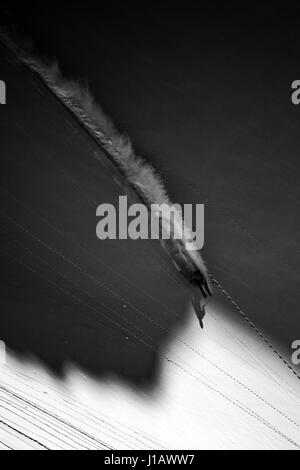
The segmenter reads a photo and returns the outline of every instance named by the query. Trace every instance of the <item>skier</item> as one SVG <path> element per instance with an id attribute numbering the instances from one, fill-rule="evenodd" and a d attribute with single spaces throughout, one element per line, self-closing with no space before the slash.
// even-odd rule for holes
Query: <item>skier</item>
<path id="1" fill-rule="evenodd" d="M 194 284 L 199 287 L 205 299 L 208 295 L 210 296 L 212 295 L 208 285 L 207 281 L 198 268 L 193 274 L 191 278 L 191 283 Z"/>
<path id="2" fill-rule="evenodd" d="M 162 244 L 171 257 L 176 268 L 189 283 L 190 288 L 192 292 L 192 304 L 201 327 L 203 330 L 203 319 L 205 315 L 205 299 L 212 295 L 208 284 L 206 270 L 204 268 L 202 273 L 200 269 L 196 264 L 190 254 L 185 250 L 184 245 L 177 240 L 171 239 L 167 240 L 162 240 Z"/>

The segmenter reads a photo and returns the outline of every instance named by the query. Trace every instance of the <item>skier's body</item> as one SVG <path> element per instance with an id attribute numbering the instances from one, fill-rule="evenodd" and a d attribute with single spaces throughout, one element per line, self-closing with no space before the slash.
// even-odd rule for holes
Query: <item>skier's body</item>
<path id="1" fill-rule="evenodd" d="M 178 240 L 170 239 L 168 240 L 163 240 L 163 246 L 168 251 L 171 256 L 176 268 L 184 277 L 189 282 L 189 286 L 192 292 L 192 303 L 201 327 L 203 329 L 203 319 L 205 315 L 205 299 L 209 296 L 211 296 L 211 292 L 208 283 L 206 271 L 201 272 L 200 268 L 195 263 L 193 259 Z"/>

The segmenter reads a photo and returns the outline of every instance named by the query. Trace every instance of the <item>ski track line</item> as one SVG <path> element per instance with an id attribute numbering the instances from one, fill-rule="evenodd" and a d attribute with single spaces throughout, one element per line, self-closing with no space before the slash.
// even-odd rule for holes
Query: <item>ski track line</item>
<path id="1" fill-rule="evenodd" d="M 284 359 L 264 337 L 256 328 L 250 320 L 249 322 L 249 319 L 243 315 L 244 317 L 248 322 L 255 330 L 264 341 L 268 344 L 270 348 L 274 350 L 274 351 L 279 357 L 296 376 L 300 379 L 300 378 L 289 364 Z M 224 295 L 231 301 L 233 306 L 241 313 L 243 313 L 236 304 L 235 302 L 234 304 L 232 300 L 225 291 Z M 237 380 L 230 375 L 217 366 L 219 370 L 223 372 L 234 380 L 236 381 Z M 186 344 L 186 345 L 197 353 L 201 355 L 200 353 L 195 350 L 190 346 Z M 215 282 L 222 291 L 224 290 L 220 287 L 219 286 L 219 282 L 218 284 L 216 280 Z M 236 382 L 243 386 L 245 385 L 240 382 Z M 30 64 L 29 64 L 29 68 L 33 68 L 33 65 L 30 66 Z M 286 416 L 281 413 L 285 418 Z M 248 387 L 247 389 L 251 391 Z M 55 91 L 53 90 L 52 90 L 53 92 Z M 211 364 L 214 365 L 214 363 Z M 256 395 L 256 396 L 260 397 L 257 395 Z M 265 403 L 269 404 L 266 402 L 265 402 Z"/>
<path id="2" fill-rule="evenodd" d="M 64 391 L 60 389 L 60 395 L 64 397 L 63 402 L 64 408 L 67 402 L 69 408 L 76 413 L 76 417 L 80 413 L 85 419 L 88 419 L 88 424 L 92 421 L 103 423 L 108 426 L 118 431 L 123 435 L 123 428 L 141 437 L 158 447 L 161 448 L 161 444 L 153 440 L 152 436 L 140 430 L 131 427 L 115 419 L 112 419 L 108 416 L 84 403 L 80 402 L 73 397 L 72 398 Z M 26 387 L 36 392 L 36 388 L 32 385 L 31 387 L 28 383 L 35 383 L 35 380 L 21 372 L 12 369 L 6 364 L 5 371 L 6 375 L 13 377 L 18 376 L 22 384 Z M 57 393 L 57 389 L 49 384 L 46 386 L 55 393 Z M 62 402 L 52 397 L 52 401 L 58 404 L 62 405 Z M 85 417 L 79 410 L 80 408 L 85 411 L 86 415 Z M 113 421 L 117 427 L 118 424 L 121 428 L 116 427 L 110 422 Z M 47 405 L 41 397 L 40 401 Z M 102 418 L 98 418 L 98 414 L 101 414 Z M 69 416 L 74 418 L 73 414 Z M 138 441 L 142 444 L 145 442 Z M 110 420 L 109 422 L 103 418 Z"/>
<path id="3" fill-rule="evenodd" d="M 300 377 L 298 374 L 289 364 L 284 358 L 270 342 L 265 336 L 248 317 L 241 309 L 219 282 L 215 279 L 211 273 L 209 273 L 209 276 L 214 284 L 215 284 L 225 297 L 231 304 L 238 313 L 242 316 L 245 321 L 256 333 L 263 341 L 285 365 L 296 377 L 300 381 Z"/>
<path id="4" fill-rule="evenodd" d="M 170 308 L 157 300 L 156 298 L 142 290 L 142 289 L 135 285 L 108 265 L 98 258 L 95 258 L 95 255 L 86 249 L 64 234 L 58 229 L 45 219 L 37 213 L 24 204 L 13 195 L 6 189 L 0 186 L 0 190 L 8 195 L 26 210 L 31 213 L 37 218 L 41 220 L 44 224 L 48 225 L 53 231 L 60 235 L 60 237 L 70 242 L 84 253 L 88 255 L 92 260 L 97 262 L 113 273 L 117 277 L 118 277 L 133 287 L 141 292 L 142 294 L 151 299 L 166 311 L 173 315 L 174 313 Z M 178 318 L 181 318 L 176 314 L 174 315 Z"/>
<path id="5" fill-rule="evenodd" d="M 177 337 L 175 339 L 179 342 L 183 344 L 189 349 L 216 368 L 221 372 L 246 390 L 258 399 L 271 408 L 276 412 L 289 421 L 297 427 L 300 428 L 298 424 L 282 412 L 275 407 L 249 387 L 234 377 L 205 356 L 197 350 L 181 339 Z M 74 283 L 65 276 L 56 270 L 44 260 L 29 250 L 23 245 L 24 249 L 29 251 L 29 253 L 39 259 L 43 263 L 47 265 L 57 274 L 72 284 L 78 289 L 91 298 L 97 302 L 100 300 L 93 296 L 86 291 L 82 289 L 79 285 Z M 139 309 L 135 308 L 138 312 L 153 323 L 159 328 L 167 332 L 170 332 L 170 330 L 162 326 L 147 315 Z M 133 323 L 126 319 L 124 320 L 136 330 L 144 334 L 143 330 L 137 327 Z M 151 340 L 154 340 L 149 335 L 145 335 Z M 67 261 L 73 264 L 74 263 L 64 257 Z M 83 269 L 76 265 L 78 269 L 82 270 Z M 97 279 L 94 278 L 92 279 L 98 283 Z M 105 305 L 101 301 L 100 303 L 105 307 Z M 126 302 L 126 299 L 122 299 L 122 300 Z M 112 293 L 110 289 L 107 290 Z M 45 243 L 40 241 L 40 243 Z M 21 244 L 17 242 L 20 246 Z"/>
<path id="6" fill-rule="evenodd" d="M 4 421 L 3 422 L 0 418 L 0 424 L 1 424 L 5 427 L 24 437 L 28 440 L 33 442 L 37 444 L 42 448 L 46 450 L 50 450 L 48 447 L 41 443 L 37 440 L 31 437 L 30 437 L 21 431 L 15 428 L 9 424 Z"/>
<path id="7" fill-rule="evenodd" d="M 56 159 L 43 149 L 42 154 L 46 156 L 53 164 L 57 171 L 64 175 L 67 180 L 71 181 L 74 186 L 79 193 L 86 199 L 91 207 L 95 208 L 98 206 L 98 202 L 91 196 L 82 187 L 75 178 L 60 165 Z M 164 267 L 168 265 L 162 257 L 159 259 L 154 250 L 146 247 L 146 245 L 141 246 L 137 245 L 138 249 L 149 257 L 148 261 L 152 262 L 167 274 L 168 278 L 177 285 L 182 288 L 183 286 L 181 282 L 169 271 Z M 36 142 L 28 135 L 31 139 L 32 144 L 37 147 Z M 77 124 L 76 120 L 73 121 Z M 78 129 L 81 129 L 80 125 Z M 26 132 L 22 129 L 24 133 Z"/>
<path id="8" fill-rule="evenodd" d="M 295 446 L 300 449 L 297 443 L 284 434 L 274 426 L 269 423 L 264 419 L 260 417 L 260 415 L 238 401 L 233 400 L 223 393 L 198 377 L 191 373 L 186 369 L 167 357 L 162 355 L 167 361 L 173 363 L 177 367 L 192 377 L 196 379 L 203 385 L 207 387 L 212 390 L 230 403 L 236 406 L 255 419 L 265 425 L 265 426 L 279 435 L 284 439 L 291 443 Z M 148 347 L 150 346 L 142 340 L 141 341 Z M 204 375 L 198 371 L 196 372 L 200 375 Z M 15 259 L 15 261 L 22 264 L 20 261 Z M 9 256 L 14 259 L 10 254 Z M 29 269 L 26 265 L 25 267 Z"/>
<path id="9" fill-rule="evenodd" d="M 55 158 L 50 155 L 46 152 L 47 157 L 53 164 L 58 172 L 61 172 L 65 178 L 71 181 L 81 195 L 85 197 L 89 204 L 94 207 L 94 204 L 97 205 L 97 201 L 91 196 L 87 194 L 85 190 L 84 191 L 78 181 L 74 179 L 72 175 L 65 171 Z M 166 269 L 162 269 L 170 276 L 168 277 L 182 287 L 182 284 L 173 276 L 171 277 L 169 273 Z M 123 298 L 118 295 L 118 297 L 128 305 L 129 305 L 135 309 L 137 308 L 135 307 Z M 144 253 L 150 254 L 150 250 L 142 249 Z M 287 416 L 286 418 L 293 422 L 298 428 L 299 425 L 290 420 Z M 110 290 L 110 291 L 115 297 L 117 294 Z M 153 258 L 151 252 L 151 256 L 153 260 Z M 158 265 L 158 261 L 155 263 Z M 109 288 L 106 286 L 107 290 Z M 151 321 L 153 319 L 149 318 Z M 278 411 L 280 414 L 282 412 Z M 154 251 L 153 254 L 154 257 Z"/>
<path id="10" fill-rule="evenodd" d="M 59 444 L 61 445 L 65 444 L 67 447 L 62 447 L 62 449 L 71 448 L 74 450 L 78 450 L 82 449 L 87 450 L 102 450 L 103 447 L 95 446 L 95 444 L 90 441 L 83 444 L 82 442 L 74 441 L 75 437 L 71 438 L 67 436 L 67 440 L 73 440 L 73 445 L 61 438 L 62 435 L 61 428 L 58 428 L 57 434 L 55 435 L 50 432 L 39 426 L 29 419 L 23 418 L 24 414 L 32 418 L 36 421 L 40 423 L 50 427 L 51 430 L 55 432 L 55 428 L 53 428 L 53 425 L 49 425 L 49 420 L 46 420 L 42 415 L 49 415 L 44 409 L 43 411 L 39 410 L 43 419 L 38 419 L 38 413 L 34 414 L 27 411 L 25 412 L 21 405 L 17 406 L 14 402 L 10 402 L 9 400 L 3 400 L 0 396 L 0 402 L 5 403 L 9 406 L 22 412 L 22 416 L 11 410 L 2 405 L 2 408 L 13 413 L 24 421 L 29 422 L 33 426 L 39 429 L 48 434 L 56 439 L 59 439 Z M 142 450 L 140 449 L 136 449 L 130 446 L 128 442 L 124 442 L 106 433 L 101 430 L 102 434 L 107 436 L 112 440 L 117 441 L 122 444 L 126 446 L 130 450 Z M 67 431 L 70 427 L 70 423 L 67 423 L 63 429 L 63 431 Z M 52 444 L 57 446 L 59 445 L 52 442 Z M 20 398 L 20 402 L 25 400 Z M 51 443 L 48 437 L 47 440 Z M 65 438 L 67 435 L 63 434 Z M 28 401 L 26 405 L 29 405 Z M 73 447 L 75 443 L 76 447 Z M 32 407 L 32 403 L 30 406 Z M 71 432 L 70 428 L 69 432 Z"/>
<path id="11" fill-rule="evenodd" d="M 265 366 L 259 358 L 257 358 L 243 342 L 233 334 L 216 318 L 213 312 L 210 312 L 210 315 L 215 321 L 227 334 L 230 337 L 242 347 L 246 351 L 248 355 L 254 359 L 261 368 L 261 372 L 264 372 L 265 376 L 270 378 L 285 391 L 284 384 L 288 387 L 290 396 L 295 402 L 298 407 L 299 403 L 300 397 L 294 389 L 291 384 L 290 384 L 284 379 L 270 366 L 265 370 Z M 267 369 L 271 370 L 273 374 L 271 374 Z"/>
<path id="12" fill-rule="evenodd" d="M 283 413 L 268 402 L 263 398 L 240 381 L 214 363 L 214 362 L 209 360 L 208 358 L 185 342 L 179 338 L 176 338 L 177 341 L 183 344 L 188 348 L 210 364 L 246 390 L 266 405 L 272 408 L 276 412 L 286 419 L 299 428 L 299 425 L 292 420 Z M 76 288 L 80 290 L 85 294 L 92 298 L 93 300 L 98 301 L 98 299 L 82 289 L 79 285 L 72 282 L 66 277 L 57 271 L 52 268 L 53 267 L 29 250 L 28 251 L 32 257 L 34 256 L 44 263 L 57 274 L 59 275 L 69 282 L 73 284 Z M 134 327 L 137 330 L 143 333 L 143 331 L 127 320 L 127 323 Z M 155 322 L 156 325 L 162 329 L 169 332 L 167 328 L 162 327 L 159 323 Z M 17 242 L 18 244 L 23 246 L 27 250 L 25 246 Z M 151 341 L 154 339 L 148 336 Z M 142 314 L 144 312 L 139 312 Z M 148 319 L 152 320 L 151 318 Z"/>
<path id="13" fill-rule="evenodd" d="M 33 423 L 25 417 L 26 415 L 25 413 L 21 415 L 16 412 L 17 408 L 13 405 L 14 411 L 9 408 L 3 404 L 3 400 L 1 400 L 1 411 L 5 410 L 10 416 L 12 413 L 14 418 L 20 418 L 16 422 L 10 418 L 6 416 L 5 419 L 11 421 L 14 426 L 18 426 L 18 429 L 22 428 L 27 430 L 26 423 L 30 424 L 34 430 L 30 430 L 31 436 L 38 434 L 39 438 L 41 438 L 41 434 L 38 433 L 41 431 L 47 436 L 42 439 L 47 442 L 47 447 L 53 445 L 51 446 L 56 447 L 60 450 L 63 449 L 62 445 L 67 443 L 59 436 L 54 436 L 50 431 L 46 431 L 43 427 Z M 53 437 L 61 442 L 58 443 L 51 440 Z M 27 431 L 29 433 L 29 426 Z"/>
<path id="14" fill-rule="evenodd" d="M 62 173 L 66 179 L 71 181 L 79 193 L 87 200 L 89 204 L 93 207 L 97 205 L 97 201 L 84 190 L 83 190 L 81 185 L 74 178 L 70 173 L 63 169 L 63 167 L 58 163 L 56 159 L 46 152 L 43 152 L 46 156 L 54 165 L 57 171 Z M 160 266 L 168 275 L 168 277 L 174 281 L 181 287 L 183 287 L 177 278 L 169 273 L 162 265 L 158 263 L 158 259 L 154 251 L 149 258 L 157 260 L 155 264 Z M 142 249 L 140 250 L 150 256 L 150 250 Z M 129 305 L 129 302 L 119 296 L 119 298 L 123 300 Z M 32 138 L 32 142 L 35 146 L 36 144 Z M 114 295 L 117 295 L 112 291 L 110 292 Z M 275 380 L 274 376 L 272 380 Z M 249 355 L 251 353 L 248 351 Z M 164 262 L 164 259 L 161 260 Z M 296 424 L 296 426 L 300 426 Z M 75 125 L 74 128 L 75 130 Z"/>
<path id="15" fill-rule="evenodd" d="M 75 447 L 73 446 L 69 442 L 65 442 L 68 446 L 73 447 L 74 450 L 78 450 L 78 446 L 79 446 L 87 450 L 99 450 L 99 447 L 95 447 L 91 442 L 86 440 L 81 441 L 81 438 L 85 438 L 85 436 L 78 436 L 79 432 L 73 432 L 65 426 L 63 427 L 53 418 L 58 434 L 56 435 L 62 435 L 69 440 L 73 442 L 77 446 Z M 141 450 L 145 449 L 146 444 L 134 437 L 129 435 L 125 436 L 118 432 L 117 433 L 111 430 L 106 430 L 113 434 L 110 434 L 105 431 L 101 430 L 101 434 L 102 433 L 107 436 L 111 439 L 125 445 L 132 450 Z M 46 424 L 51 426 L 52 430 L 54 430 L 52 421 L 44 417 L 43 415 L 42 422 L 40 418 L 40 413 L 41 413 L 47 416 L 47 410 L 43 409 L 43 412 L 37 413 L 37 409 L 35 414 L 34 410 L 26 409 L 27 415 L 41 423 Z M 3 399 L 0 395 L 0 400 L 11 406 L 16 407 L 20 411 L 24 412 L 24 408 L 21 403 L 17 405 L 13 402 L 8 399 Z M 91 430 L 95 430 L 95 432 L 99 432 L 101 428 L 93 426 L 89 426 Z M 69 415 L 72 419 L 76 419 L 76 416 Z M 89 425 L 91 423 L 84 423 L 82 420 L 81 423 L 85 425 Z M 71 437 L 64 433 L 69 431 Z M 120 438 L 126 439 L 126 442 L 121 441 Z M 21 402 L 24 400 L 20 397 L 18 400 Z M 137 447 L 141 445 L 144 447 Z M 105 426 L 104 429 L 108 429 Z M 136 447 L 131 447 L 133 445 Z"/>
<path id="16" fill-rule="evenodd" d="M 2 441 L 0 441 L 0 446 L 3 446 L 3 449 L 0 448 L 0 450 L 15 450 L 8 445 L 9 444 L 6 444 Z"/>
<path id="17" fill-rule="evenodd" d="M 40 414 L 36 413 L 28 408 L 7 399 L 0 396 L 0 401 L 20 411 L 31 419 L 35 420 L 39 423 L 49 427 L 53 431 L 57 433 L 54 437 L 57 438 L 57 436 L 62 436 L 69 441 L 71 441 L 73 444 L 69 442 L 65 441 L 60 437 L 61 442 L 64 443 L 75 450 L 77 450 L 79 445 L 83 449 L 89 450 L 86 442 L 81 442 L 80 440 L 76 440 L 77 437 L 75 433 L 73 435 L 70 431 L 70 435 L 66 434 L 69 430 L 55 422 L 54 423 L 48 419 L 44 417 L 41 418 Z M 75 443 L 77 447 L 73 447 Z M 2 389 L 0 392 L 4 393 Z M 33 425 L 35 424 L 31 421 L 30 421 Z"/>
<path id="18" fill-rule="evenodd" d="M 2 40 L 7 48 L 11 50 L 21 63 L 32 72 L 38 76 L 41 81 L 46 87 L 71 114 L 82 128 L 92 140 L 108 154 L 119 170 L 122 174 L 121 166 L 116 162 L 123 158 L 122 151 L 118 149 L 113 141 L 114 137 L 107 136 L 97 121 L 94 116 L 90 116 L 81 101 L 75 95 L 73 90 L 70 96 L 66 95 L 58 80 L 47 66 L 36 58 L 17 54 L 17 48 L 10 39 L 9 37 L 2 33 Z M 210 275 L 213 281 L 230 301 L 236 309 L 263 340 L 300 381 L 300 377 L 288 363 L 265 337 L 259 331 L 216 280 Z M 125 170 L 125 175 L 133 188 L 139 195 L 139 190 L 136 184 L 131 181 L 130 177 Z M 144 162 L 146 165 L 146 161 L 133 154 L 135 159 L 135 163 L 138 167 L 138 162 Z M 148 165 L 151 172 L 156 175 L 154 168 Z M 115 136 L 122 137 L 115 130 Z M 94 101 L 93 106 L 100 112 L 100 108 L 95 107 Z M 162 186 L 161 182 L 158 182 L 158 185 Z M 146 195 L 142 192 L 146 198 L 147 199 Z"/>
<path id="19" fill-rule="evenodd" d="M 9 427 L 5 427 L 0 425 L 0 430 L 5 431 L 5 436 L 3 437 L 12 436 L 10 437 L 12 438 L 8 439 L 9 443 L 13 442 L 14 443 L 10 445 L 12 445 L 16 446 L 16 441 L 17 439 L 19 445 L 19 441 L 20 442 L 26 445 L 27 450 L 29 446 L 31 450 L 41 450 L 41 447 L 32 447 L 33 443 L 28 439 L 24 437 L 16 432 L 11 430 Z M 16 450 L 15 446 L 13 449 L 11 450 Z"/>
<path id="20" fill-rule="evenodd" d="M 0 384 L 0 389 L 15 398 L 22 401 L 28 405 L 58 421 L 73 430 L 79 433 L 89 440 L 100 445 L 100 449 L 104 448 L 110 450 L 116 450 L 108 446 L 97 438 L 91 435 L 85 431 L 76 427 L 71 423 L 70 423 L 48 411 L 47 411 L 31 401 L 24 398 L 19 395 L 6 387 Z"/>

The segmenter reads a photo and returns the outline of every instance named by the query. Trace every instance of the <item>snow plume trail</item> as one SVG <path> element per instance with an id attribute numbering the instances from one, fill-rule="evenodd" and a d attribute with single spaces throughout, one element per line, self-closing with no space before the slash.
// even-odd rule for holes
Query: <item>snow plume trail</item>
<path id="1" fill-rule="evenodd" d="M 143 158 L 137 155 L 128 136 L 121 134 L 96 101 L 87 87 L 73 80 L 69 80 L 62 76 L 58 64 L 54 62 L 50 63 L 37 57 L 34 53 L 26 52 L 29 47 L 18 45 L 19 41 L 12 39 L 10 34 L 2 28 L 0 32 L 0 41 L 14 53 L 20 61 L 32 71 L 37 74 L 46 86 L 73 115 L 94 141 L 103 148 L 112 161 L 142 201 L 148 206 L 152 204 L 165 205 L 174 208 L 175 221 L 169 220 L 170 226 L 174 226 L 174 233 L 182 227 L 183 239 L 160 240 L 163 246 L 171 256 L 177 267 L 190 276 L 198 268 L 205 278 L 210 280 L 210 285 L 216 286 L 256 333 L 300 381 L 299 375 L 260 331 L 240 308 L 219 282 L 212 275 L 208 273 L 200 252 L 193 244 L 193 236 L 190 228 L 186 226 L 181 213 L 171 202 L 162 179 L 156 170 Z"/>
<path id="2" fill-rule="evenodd" d="M 198 269 L 208 282 L 208 277 L 206 267 L 199 250 L 194 242 L 194 236 L 191 229 L 184 221 L 181 210 L 171 202 L 164 184 L 156 169 L 143 158 L 137 155 L 128 136 L 120 133 L 116 128 L 111 120 L 104 112 L 99 104 L 95 100 L 88 87 L 73 80 L 66 79 L 62 74 L 56 61 L 51 63 L 38 57 L 34 54 L 26 52 L 26 48 L 18 46 L 18 42 L 13 40 L 7 32 L 2 30 L 0 34 L 0 40 L 17 56 L 20 61 L 39 76 L 45 84 L 75 117 L 81 125 L 97 143 L 103 148 L 140 198 L 146 206 L 161 205 L 173 210 L 166 211 L 168 221 L 159 211 L 156 215 L 162 219 L 162 228 L 165 224 L 172 228 L 170 240 L 161 240 L 162 245 L 169 253 L 178 268 L 184 266 L 183 271 L 191 275 Z"/>

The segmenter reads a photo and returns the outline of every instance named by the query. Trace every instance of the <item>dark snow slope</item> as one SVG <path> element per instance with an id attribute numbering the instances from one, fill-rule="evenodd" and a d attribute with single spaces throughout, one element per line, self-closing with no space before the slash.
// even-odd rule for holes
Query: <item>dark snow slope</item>
<path id="1" fill-rule="evenodd" d="M 173 7 L 151 5 L 132 10 L 126 5 L 120 10 L 114 4 L 111 8 L 79 2 L 39 5 L 34 1 L 35 8 L 14 9 L 19 22 L 44 52 L 57 57 L 65 73 L 88 80 L 92 91 L 120 127 L 126 130 L 141 152 L 147 155 L 162 173 L 173 201 L 183 203 L 206 203 L 206 237 L 204 255 L 210 268 L 248 314 L 268 332 L 275 335 L 288 349 L 295 338 L 299 305 L 299 279 L 296 235 L 299 231 L 298 215 L 299 193 L 299 109 L 291 103 L 291 82 L 299 77 L 299 12 L 286 8 L 241 7 L 240 17 L 227 5 L 221 10 L 208 12 L 202 8 L 182 8 L 182 12 L 175 12 Z"/>
<path id="2" fill-rule="evenodd" d="M 109 241 L 101 243 L 96 237 L 96 207 L 104 202 L 117 204 L 118 196 L 123 193 L 105 156 L 88 138 L 73 118 L 32 73 L 16 62 L 7 50 L 1 46 L 1 77 L 8 85 L 7 105 L 0 108 L 1 157 L 0 168 L 0 191 L 1 247 L 0 277 L 1 293 L 0 338 L 15 350 L 37 356 L 60 373 L 66 360 L 75 362 L 97 374 L 114 373 L 136 383 L 152 382 L 155 378 L 159 369 L 158 352 L 170 336 L 169 330 L 184 321 L 188 294 L 158 242 Z"/>

